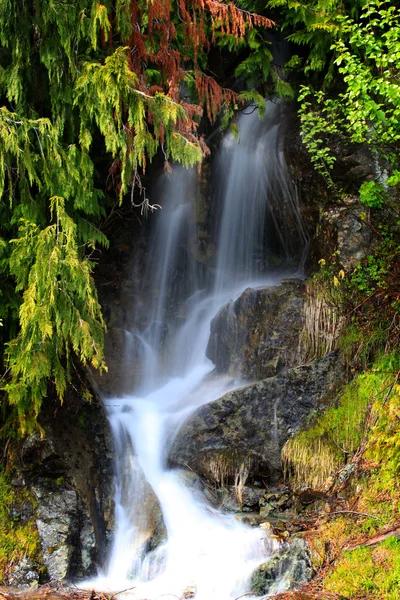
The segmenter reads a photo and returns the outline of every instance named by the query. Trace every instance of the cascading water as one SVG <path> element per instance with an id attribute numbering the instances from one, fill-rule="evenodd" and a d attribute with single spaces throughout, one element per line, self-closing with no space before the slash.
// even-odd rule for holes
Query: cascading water
<path id="1" fill-rule="evenodd" d="M 130 593 L 136 598 L 153 597 L 163 594 L 174 594 L 181 597 L 188 588 L 193 589 L 198 600 L 226 600 L 247 592 L 250 574 L 269 554 L 275 545 L 263 530 L 247 528 L 232 516 L 211 508 L 201 492 L 194 493 L 184 486 L 180 473 L 167 468 L 168 449 L 181 424 L 198 407 L 220 397 L 227 391 L 239 386 L 241 382 L 212 374 L 213 366 L 205 356 L 211 319 L 223 304 L 240 293 L 246 285 L 253 283 L 277 283 L 280 278 L 265 277 L 265 265 L 259 265 L 264 239 L 264 225 L 271 189 L 287 203 L 291 186 L 283 182 L 276 184 L 275 176 L 288 179 L 277 145 L 280 123 L 276 108 L 270 104 L 267 117 L 262 124 L 256 114 L 239 116 L 240 143 L 231 136 L 225 137 L 218 160 L 218 171 L 224 173 L 224 181 L 218 183 L 219 192 L 217 201 L 221 207 L 220 224 L 216 238 L 216 268 L 211 282 L 202 281 L 187 251 L 193 232 L 193 204 L 197 197 L 195 173 L 176 167 L 170 180 L 165 182 L 154 237 L 151 241 L 145 275 L 153 292 L 144 323 L 132 325 L 131 338 L 141 347 L 140 374 L 131 395 L 105 400 L 116 448 L 116 529 L 109 562 L 105 571 L 92 585 L 116 591 L 135 587 Z M 167 533 L 166 542 L 146 554 L 149 524 L 154 515 L 155 496 L 160 504 Z"/>

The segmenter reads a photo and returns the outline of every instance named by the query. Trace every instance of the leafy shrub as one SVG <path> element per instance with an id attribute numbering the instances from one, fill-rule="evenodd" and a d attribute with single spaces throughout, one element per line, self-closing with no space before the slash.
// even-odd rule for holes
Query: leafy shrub
<path id="1" fill-rule="evenodd" d="M 374 181 L 369 181 L 363 183 L 360 187 L 359 193 L 360 195 L 360 202 L 369 208 L 381 208 L 384 204 L 386 196 L 385 190 L 383 185 L 379 184 Z"/>

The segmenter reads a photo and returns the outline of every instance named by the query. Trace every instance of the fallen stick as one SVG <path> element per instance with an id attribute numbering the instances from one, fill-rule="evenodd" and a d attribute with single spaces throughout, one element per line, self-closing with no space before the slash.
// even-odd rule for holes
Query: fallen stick
<path id="1" fill-rule="evenodd" d="M 382 520 L 381 518 L 371 514 L 367 513 L 360 512 L 351 510 L 338 510 L 340 511 L 335 511 L 327 514 L 331 515 L 340 514 L 354 514 L 373 518 L 377 520 Z"/>
<path id="2" fill-rule="evenodd" d="M 385 532 L 376 536 L 365 541 L 354 544 L 347 548 L 347 550 L 353 550 L 359 547 L 369 547 L 378 544 L 386 539 L 390 537 L 400 537 L 400 527 L 398 527 Z"/>

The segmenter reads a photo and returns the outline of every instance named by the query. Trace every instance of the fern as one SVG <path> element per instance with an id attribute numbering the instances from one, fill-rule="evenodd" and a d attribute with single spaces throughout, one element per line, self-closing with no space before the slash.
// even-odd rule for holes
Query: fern
<path id="1" fill-rule="evenodd" d="M 53 380 L 58 395 L 61 401 L 65 393 L 67 378 L 70 373 L 72 351 L 84 365 L 89 362 L 100 370 L 105 368 L 103 357 L 103 342 L 104 324 L 93 280 L 91 276 L 92 266 L 89 260 L 81 256 L 78 248 L 76 223 L 66 214 L 64 198 L 54 197 L 50 199 L 52 224 L 41 230 L 36 224 L 21 218 L 18 238 L 11 241 L 13 248 L 10 258 L 10 270 L 17 283 L 17 290 L 23 290 L 23 299 L 19 312 L 21 329 L 17 337 L 7 344 L 8 359 L 12 380 L 5 387 L 10 403 L 16 405 L 23 433 L 31 430 L 39 413 L 42 401 L 46 395 L 48 381 Z"/>

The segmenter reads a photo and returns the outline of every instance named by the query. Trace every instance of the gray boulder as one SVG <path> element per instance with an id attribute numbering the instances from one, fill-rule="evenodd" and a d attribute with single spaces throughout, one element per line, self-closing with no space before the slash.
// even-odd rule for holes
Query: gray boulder
<path id="1" fill-rule="evenodd" d="M 304 283 L 297 279 L 287 279 L 280 286 L 253 288 L 247 288 L 236 301 L 232 301 L 220 309 L 211 323 L 210 337 L 206 353 L 208 358 L 215 364 L 217 372 L 227 373 L 247 379 L 262 379 L 273 376 L 284 367 L 291 367 L 299 364 L 298 350 L 300 333 L 302 325 L 302 308 L 304 300 Z"/>
<path id="2" fill-rule="evenodd" d="M 275 376 L 228 393 L 221 398 L 201 407 L 189 417 L 172 444 L 169 457 L 171 462 L 182 466 L 187 465 L 197 473 L 214 481 L 219 484 L 233 483 L 235 475 L 246 472 L 247 483 L 257 480 L 274 482 L 281 476 L 281 450 L 284 444 L 298 428 L 304 425 L 310 415 L 334 393 L 335 389 L 343 380 L 344 372 L 336 353 L 331 353 L 308 365 L 290 369 Z"/>
<path id="3" fill-rule="evenodd" d="M 50 579 L 80 578 L 93 576 L 99 567 L 104 565 L 108 542 L 113 528 L 113 488 L 111 464 L 112 448 L 107 421 L 102 411 L 96 403 L 86 404 L 78 397 L 74 397 L 69 390 L 65 405 L 53 407 L 50 399 L 46 400 L 53 410 L 47 409 L 42 422 L 44 438 L 37 431 L 25 439 L 21 446 L 19 472 L 13 479 L 14 486 L 25 487 L 36 496 L 37 503 L 25 503 L 22 514 L 35 519 L 41 542 L 43 563 Z"/>
<path id="4" fill-rule="evenodd" d="M 311 579 L 312 573 L 310 554 L 308 547 L 305 541 L 300 539 L 295 539 L 290 542 L 283 545 L 280 550 L 254 572 L 251 581 L 251 589 L 258 595 L 273 594 L 279 592 L 296 589 L 300 584 L 305 583 Z"/>

